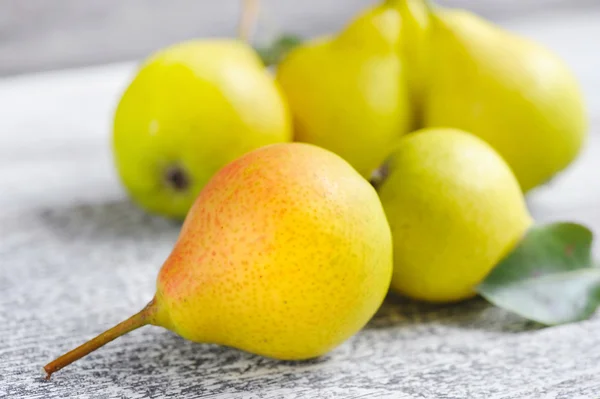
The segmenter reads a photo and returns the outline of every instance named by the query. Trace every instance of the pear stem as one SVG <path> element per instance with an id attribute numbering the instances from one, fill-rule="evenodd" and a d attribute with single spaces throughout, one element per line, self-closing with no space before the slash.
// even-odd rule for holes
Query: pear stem
<path id="1" fill-rule="evenodd" d="M 252 39 L 253 32 L 255 28 L 256 22 L 259 12 L 260 0 L 243 0 L 242 11 L 240 19 L 238 26 L 238 35 L 239 39 L 243 41 L 248 42 Z"/>
<path id="2" fill-rule="evenodd" d="M 117 338 L 143 326 L 150 324 L 157 310 L 154 298 L 144 309 L 94 338 L 76 348 L 66 353 L 44 366 L 45 379 L 49 380 L 52 374 L 79 359 L 85 356 Z"/>
<path id="3" fill-rule="evenodd" d="M 377 190 L 378 190 L 380 186 L 381 186 L 388 176 L 390 172 L 389 169 L 389 161 L 387 161 L 383 163 L 381 167 L 374 171 L 369 181 L 373 187 Z"/>
<path id="4" fill-rule="evenodd" d="M 433 15 L 435 12 L 435 8 L 434 4 L 432 0 L 422 0 L 425 7 L 429 15 Z"/>

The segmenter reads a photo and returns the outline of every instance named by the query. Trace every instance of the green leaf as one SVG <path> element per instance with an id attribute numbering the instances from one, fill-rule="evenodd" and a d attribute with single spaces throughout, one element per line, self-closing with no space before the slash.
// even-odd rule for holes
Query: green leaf
<path id="1" fill-rule="evenodd" d="M 556 223 L 543 226 L 536 226 L 530 229 L 522 240 L 510 254 L 501 261 L 477 288 L 477 292 L 496 306 L 509 310 L 531 320 L 548 325 L 554 325 L 587 319 L 593 314 L 600 303 L 600 268 L 594 266 L 591 254 L 593 234 L 588 228 L 574 223 Z"/>
<path id="2" fill-rule="evenodd" d="M 283 34 L 275 39 L 268 45 L 264 47 L 255 48 L 260 57 L 266 66 L 270 66 L 278 64 L 284 56 L 294 48 L 301 44 L 303 41 L 300 37 L 290 34 Z"/>

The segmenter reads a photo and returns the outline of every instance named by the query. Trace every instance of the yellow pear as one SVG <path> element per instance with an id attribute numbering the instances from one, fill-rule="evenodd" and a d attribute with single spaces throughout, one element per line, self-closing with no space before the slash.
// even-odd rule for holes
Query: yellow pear
<path id="1" fill-rule="evenodd" d="M 399 42 L 399 46 L 400 54 L 403 60 L 403 70 L 409 91 L 410 101 L 410 105 L 413 115 L 413 126 L 418 127 L 422 124 L 422 116 L 423 98 L 428 78 L 428 51 L 429 29 L 430 21 L 429 10 L 426 4 L 425 0 L 388 0 L 384 3 L 397 9 L 400 13 L 401 17 L 401 36 Z"/>
<path id="2" fill-rule="evenodd" d="M 474 288 L 515 245 L 532 223 L 517 181 L 506 162 L 486 143 L 477 137 L 456 129 L 425 129 L 402 138 L 386 163 L 383 180 L 379 184 L 378 191 L 392 231 L 394 251 L 394 270 L 391 287 L 395 291 L 416 299 L 434 302 L 449 302 L 462 300 L 475 295 Z"/>
<path id="3" fill-rule="evenodd" d="M 177 243 L 159 273 L 155 298 L 141 312 L 45 366 L 47 376 L 125 333 L 148 324 L 165 327 L 192 341 L 221 344 L 277 359 L 306 359 L 322 355 L 338 345 L 362 328 L 378 309 L 388 290 L 392 272 L 392 246 L 390 230 L 381 204 L 373 187 L 339 156 L 316 146 L 298 143 L 267 146 L 249 153 L 224 167 L 203 189 L 185 220 Z"/>
<path id="4" fill-rule="evenodd" d="M 222 166 L 249 151 L 268 144 L 291 141 L 291 122 L 286 104 L 276 84 L 252 49 L 240 41 L 221 39 L 196 40 L 178 44 L 162 50 L 150 57 L 142 66 L 120 100 L 115 114 L 113 143 L 116 164 L 122 181 L 135 202 L 148 211 L 179 219 L 183 219 L 201 189 Z"/>
<path id="5" fill-rule="evenodd" d="M 466 11 L 441 10 L 432 12 L 430 21 L 429 66 L 426 97 L 424 105 L 424 126 L 429 127 L 455 127 L 471 132 L 489 143 L 509 164 L 525 192 L 547 181 L 573 161 L 581 150 L 586 136 L 586 118 L 582 95 L 575 78 L 569 69 L 556 55 L 534 42 L 506 31 Z"/>
<path id="6" fill-rule="evenodd" d="M 297 47 L 284 58 L 277 70 L 277 78 L 287 98 L 293 118 L 295 140 L 315 144 L 330 150 L 343 157 L 363 176 L 368 177 L 384 160 L 392 143 L 402 134 L 409 131 L 411 124 L 409 95 L 404 76 L 403 63 L 399 54 L 401 22 L 400 10 L 390 4 L 386 3 L 370 9 L 357 17 L 335 37 L 323 37 Z"/>

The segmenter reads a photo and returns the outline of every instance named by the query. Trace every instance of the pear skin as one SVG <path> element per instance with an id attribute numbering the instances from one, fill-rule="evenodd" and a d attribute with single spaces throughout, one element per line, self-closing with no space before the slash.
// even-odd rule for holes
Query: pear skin
<path id="1" fill-rule="evenodd" d="M 44 367 L 47 376 L 128 331 L 149 324 L 165 327 L 192 341 L 225 345 L 276 359 L 305 359 L 320 356 L 343 342 L 364 326 L 380 306 L 388 289 L 392 272 L 392 246 L 390 228 L 374 188 L 340 157 L 324 149 L 307 144 L 293 143 L 268 146 L 249 153 L 224 167 L 203 189 L 185 220 L 177 243 L 158 275 L 156 296 L 143 311 Z"/>
<path id="2" fill-rule="evenodd" d="M 177 44 L 159 51 L 145 61 L 130 84 L 124 92 L 115 112 L 113 134 L 113 144 L 115 163 L 122 181 L 132 199 L 145 210 L 182 221 L 201 189 L 220 168 L 247 152 L 266 145 L 292 141 L 291 121 L 286 102 L 273 78 L 268 74 L 254 50 L 240 41 L 224 39 L 206 40 L 194 40 Z"/>
<path id="3" fill-rule="evenodd" d="M 413 116 L 412 118 L 413 126 L 412 131 L 422 126 L 422 112 L 425 90 L 428 79 L 427 73 L 429 68 L 428 61 L 428 52 L 430 21 L 430 10 L 426 0 L 386 0 L 386 4 L 397 9 L 401 17 L 401 30 L 399 44 L 399 51 L 403 61 L 403 69 L 408 89 Z"/>
<path id="4" fill-rule="evenodd" d="M 466 132 L 455 129 L 430 128 L 402 137 L 386 163 L 386 175 L 377 189 L 391 227 L 394 246 L 394 272 L 391 286 L 394 291 L 418 300 L 443 303 L 464 300 L 476 294 L 474 289 L 490 271 L 517 243 L 532 223 L 516 178 L 504 160 L 484 141 Z"/>
<path id="5" fill-rule="evenodd" d="M 295 140 L 321 146 L 334 152 L 346 159 L 361 175 L 368 178 L 386 157 L 392 143 L 399 137 L 410 130 L 412 119 L 408 89 L 405 80 L 402 60 L 399 53 L 401 20 L 400 12 L 390 5 L 384 4 L 368 10 L 355 19 L 335 37 L 322 37 L 295 48 L 283 60 L 277 70 L 277 80 L 285 93 L 293 118 Z"/>
<path id="6" fill-rule="evenodd" d="M 454 127 L 473 133 L 493 146 L 509 164 L 525 192 L 547 181 L 567 166 L 578 156 L 586 138 L 587 122 L 582 94 L 575 77 L 562 60 L 539 44 L 506 31 L 466 11 L 440 10 L 432 13 L 430 28 L 429 62 L 430 68 L 424 111 L 424 124 L 428 127 Z"/>

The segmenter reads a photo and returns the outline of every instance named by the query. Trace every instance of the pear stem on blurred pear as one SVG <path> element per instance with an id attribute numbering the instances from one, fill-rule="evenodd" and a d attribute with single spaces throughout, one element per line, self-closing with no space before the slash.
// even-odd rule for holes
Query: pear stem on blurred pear
<path id="1" fill-rule="evenodd" d="M 157 311 L 157 307 L 154 298 L 146 307 L 136 314 L 76 348 L 70 351 L 49 363 L 43 368 L 45 373 L 45 379 L 48 380 L 54 372 L 59 370 L 94 351 L 117 338 L 143 326 L 151 323 Z"/>
<path id="2" fill-rule="evenodd" d="M 385 180 L 388 176 L 390 172 L 389 167 L 389 160 L 386 160 L 381 166 L 381 167 L 375 170 L 372 174 L 369 180 L 369 181 L 373 187 L 377 190 Z"/>
<path id="3" fill-rule="evenodd" d="M 256 26 L 256 22 L 258 17 L 260 5 L 260 0 L 242 0 L 242 11 L 240 19 L 238 26 L 238 35 L 239 39 L 248 42 L 251 40 Z"/>
<path id="4" fill-rule="evenodd" d="M 422 0 L 425 7 L 429 15 L 433 15 L 435 12 L 435 6 L 432 0 Z"/>

